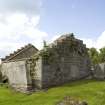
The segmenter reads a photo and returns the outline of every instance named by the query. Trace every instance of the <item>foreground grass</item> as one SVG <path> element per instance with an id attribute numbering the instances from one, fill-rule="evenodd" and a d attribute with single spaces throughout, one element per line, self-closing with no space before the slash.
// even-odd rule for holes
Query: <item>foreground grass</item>
<path id="1" fill-rule="evenodd" d="M 87 101 L 89 104 L 90 105 L 105 105 L 105 82 L 103 81 L 87 80 L 82 81 L 84 80 L 80 81 L 79 81 L 63 85 L 63 86 L 52 88 L 45 92 L 42 91 L 42 92 L 33 93 L 32 95 L 28 95 L 14 92 L 11 90 L 5 87 L 0 87 L 0 105 L 55 105 L 56 102 L 60 101 L 63 97 L 68 96 L 70 96 L 78 99 Z"/>

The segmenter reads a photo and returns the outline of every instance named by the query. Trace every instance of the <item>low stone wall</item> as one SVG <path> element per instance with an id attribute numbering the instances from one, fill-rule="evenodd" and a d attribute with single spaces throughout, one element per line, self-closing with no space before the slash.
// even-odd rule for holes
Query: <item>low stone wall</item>
<path id="1" fill-rule="evenodd" d="M 93 78 L 103 80 L 105 79 L 105 63 L 103 63 L 95 65 L 93 73 Z"/>

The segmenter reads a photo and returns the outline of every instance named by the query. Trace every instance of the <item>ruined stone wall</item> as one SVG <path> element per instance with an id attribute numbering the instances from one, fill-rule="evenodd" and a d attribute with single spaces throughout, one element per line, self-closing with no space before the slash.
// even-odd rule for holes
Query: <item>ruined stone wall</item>
<path id="1" fill-rule="evenodd" d="M 39 89 L 48 87 L 62 84 L 68 82 L 72 80 L 76 80 L 80 79 L 85 78 L 90 74 L 90 60 L 87 51 L 86 45 L 84 45 L 82 41 L 74 38 L 73 36 L 69 35 L 65 36 L 64 36 L 54 42 L 54 43 L 47 46 L 42 50 L 36 54 L 35 55 L 35 56 L 29 59 L 25 59 L 19 60 L 24 54 L 26 55 L 32 52 L 27 52 L 27 51 L 22 55 L 20 54 L 16 61 L 3 62 L 2 67 L 2 72 L 3 76 L 7 76 L 8 80 L 9 80 L 9 84 L 17 90 L 22 91 L 32 90 L 36 88 L 38 88 Z M 32 50 L 27 50 L 30 51 Z"/>
<path id="2" fill-rule="evenodd" d="M 40 61 L 43 59 L 38 58 L 40 59 L 35 60 L 37 59 L 29 59 L 21 60 L 5 62 L 2 63 L 2 67 L 1 71 L 4 78 L 5 77 L 8 79 L 9 85 L 17 91 L 25 92 L 30 91 L 36 90 L 34 89 L 36 88 L 41 88 L 42 86 L 42 84 L 41 80 L 42 82 L 41 78 L 42 80 L 41 76 L 42 76 L 41 70 L 42 70 L 41 66 L 42 62 Z"/>
<path id="3" fill-rule="evenodd" d="M 42 59 L 40 58 L 37 59 L 28 59 L 26 62 L 27 72 L 27 76 L 28 86 L 32 86 L 32 89 L 37 89 L 35 88 L 40 89 L 42 88 Z"/>
<path id="4" fill-rule="evenodd" d="M 26 62 L 24 61 L 19 61 L 15 62 L 11 62 L 3 63 L 2 66 L 2 74 L 4 78 L 4 76 L 7 77 L 9 84 L 9 85 L 17 90 L 22 91 L 26 91 L 27 89 L 27 80 L 26 76 L 27 78 L 26 69 Z"/>
<path id="5" fill-rule="evenodd" d="M 83 43 L 82 41 L 78 40 L 73 38 L 72 40 L 68 38 L 65 39 L 56 41 L 54 44 L 50 45 L 50 47 L 46 48 L 43 54 L 43 61 L 42 76 L 42 80 L 43 88 L 46 87 L 58 85 L 68 82 L 72 80 L 82 79 L 83 78 L 87 77 L 90 73 L 90 62 L 87 51 L 86 47 Z"/>
<path id="6" fill-rule="evenodd" d="M 21 53 L 16 56 L 12 58 L 12 60 L 16 60 L 20 59 L 29 58 L 37 52 L 37 50 L 35 48 L 31 47 L 27 50 L 25 50 L 21 52 Z"/>

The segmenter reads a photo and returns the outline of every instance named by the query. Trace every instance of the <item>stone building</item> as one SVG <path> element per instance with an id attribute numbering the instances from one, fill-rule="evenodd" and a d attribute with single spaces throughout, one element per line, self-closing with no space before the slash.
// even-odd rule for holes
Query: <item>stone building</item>
<path id="1" fill-rule="evenodd" d="M 27 75 L 26 71 L 27 73 L 26 60 L 28 59 L 36 53 L 38 52 L 38 49 L 33 46 L 34 45 L 29 44 L 21 48 L 16 51 L 15 51 L 8 56 L 5 56 L 7 57 L 0 59 L 2 60 L 2 64 L 0 65 L 2 65 L 1 69 L 2 75 L 2 82 L 9 82 L 9 85 L 17 90 L 24 91 L 28 90 L 27 89 Z"/>
<path id="2" fill-rule="evenodd" d="M 7 58 L 3 59 L 2 66 L 2 75 L 3 75 L 7 76 L 10 86 L 16 89 L 16 90 L 25 92 L 26 91 L 30 91 L 34 89 L 40 89 L 48 87 L 50 87 L 63 84 L 69 82 L 73 80 L 83 79 L 89 76 L 90 74 L 90 60 L 87 51 L 86 45 L 82 43 L 84 42 L 83 41 L 75 38 L 73 34 L 66 34 L 68 35 L 63 35 L 51 44 L 47 46 L 43 46 L 45 47 L 40 51 L 38 51 L 35 47 L 34 52 L 32 49 L 32 52 L 27 49 L 23 52 L 16 57 L 17 56 L 9 57 L 5 57 Z M 28 56 L 26 55 L 30 53 L 30 56 L 26 57 Z M 22 54 L 25 55 L 24 57 L 22 55 Z M 22 59 L 22 57 L 23 57 L 25 59 Z"/>

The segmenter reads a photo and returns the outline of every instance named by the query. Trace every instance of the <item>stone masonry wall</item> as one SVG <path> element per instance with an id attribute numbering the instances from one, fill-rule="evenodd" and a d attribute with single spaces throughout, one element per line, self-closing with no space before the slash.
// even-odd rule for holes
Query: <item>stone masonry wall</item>
<path id="1" fill-rule="evenodd" d="M 20 59 L 29 58 L 37 52 L 37 50 L 35 48 L 31 47 L 29 49 L 22 52 L 16 56 L 12 58 L 12 60 L 16 60 Z"/>
<path id="2" fill-rule="evenodd" d="M 9 85 L 17 91 L 25 92 L 30 91 L 36 90 L 34 89 L 36 88 L 41 88 L 42 86 L 41 77 L 42 75 L 41 70 L 42 70 L 41 66 L 42 62 L 41 61 L 42 59 L 27 59 L 23 60 L 18 60 L 14 62 L 15 61 L 7 62 L 3 63 L 2 66 L 2 72 L 1 70 L 3 77 L 7 77 L 9 84 Z"/>
<path id="3" fill-rule="evenodd" d="M 14 90 L 23 91 L 27 91 L 27 80 L 26 76 L 27 78 L 26 69 L 26 61 L 16 61 L 18 62 L 13 62 L 3 63 L 2 66 L 2 75 L 7 77 L 8 79 L 9 85 L 14 88 L 16 89 Z"/>
<path id="4" fill-rule="evenodd" d="M 2 63 L 2 67 L 1 72 L 2 70 L 2 75 L 7 77 L 10 85 L 11 87 L 16 88 L 14 89 L 22 92 L 29 91 L 36 89 L 36 88 L 39 89 L 62 84 L 68 82 L 72 80 L 76 80 L 80 79 L 85 78 L 90 75 L 90 60 L 87 51 L 86 45 L 84 45 L 82 41 L 77 39 L 75 39 L 73 35 L 64 35 L 66 36 L 62 36 L 57 40 L 53 43 L 48 46 L 45 46 L 45 48 L 39 52 L 33 57 L 32 58 L 19 60 L 21 57 L 30 53 L 26 51 L 22 56 L 21 53 L 18 60 L 16 57 L 16 61 L 12 61 L 4 62 Z M 30 49 L 29 51 L 31 51 Z"/>
<path id="5" fill-rule="evenodd" d="M 45 49 L 44 50 L 43 62 L 42 75 L 42 80 L 43 88 L 53 86 L 62 84 L 68 82 L 72 80 L 76 80 L 81 79 L 87 77 L 90 73 L 90 62 L 87 51 L 86 47 L 83 43 L 82 41 L 72 38 L 71 40 L 71 36 L 66 36 L 63 40 L 59 40 L 57 41 L 53 44 L 49 46 Z"/>
<path id="6" fill-rule="evenodd" d="M 29 59 L 26 61 L 27 75 L 28 86 L 32 86 L 32 89 L 40 88 L 39 89 L 42 87 L 42 59 L 40 58 L 38 59 Z"/>

